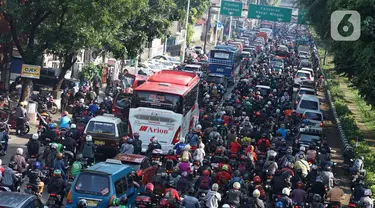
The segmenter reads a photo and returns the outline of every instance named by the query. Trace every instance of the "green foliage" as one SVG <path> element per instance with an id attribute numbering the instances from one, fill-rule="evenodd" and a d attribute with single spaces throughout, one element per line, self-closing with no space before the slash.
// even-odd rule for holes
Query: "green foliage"
<path id="1" fill-rule="evenodd" d="M 188 25 L 187 36 L 187 43 L 188 47 L 191 42 L 195 32 L 193 27 L 194 26 L 190 24 Z"/>
<path id="2" fill-rule="evenodd" d="M 94 65 L 94 63 L 90 62 L 92 63 L 90 63 L 84 67 L 83 68 L 81 72 L 81 77 L 85 79 L 86 80 L 93 80 L 91 79 L 95 76 L 93 75 L 99 75 L 97 76 L 101 77 L 100 74 L 101 69 L 100 66 L 96 65 Z"/>
<path id="3" fill-rule="evenodd" d="M 373 11 L 374 0 L 365 0 L 359 1 L 343 0 L 339 1 L 335 0 L 299 0 L 300 7 L 304 8 L 308 11 L 307 15 L 312 25 L 331 53 L 334 57 L 334 61 L 335 67 L 338 73 L 343 74 L 349 78 L 351 83 L 359 90 L 359 95 L 370 105 L 375 107 L 375 88 L 373 87 L 375 83 L 375 60 L 375 14 Z M 355 41 L 335 41 L 330 38 L 330 21 L 331 13 L 336 10 L 355 10 L 359 12 L 361 16 L 361 36 L 359 40 Z"/>

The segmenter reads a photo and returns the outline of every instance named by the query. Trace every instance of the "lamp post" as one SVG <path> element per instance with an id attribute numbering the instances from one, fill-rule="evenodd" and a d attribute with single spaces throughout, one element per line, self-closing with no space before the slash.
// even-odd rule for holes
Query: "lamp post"
<path id="1" fill-rule="evenodd" d="M 185 40 L 183 46 L 182 59 L 181 61 L 183 62 L 185 58 L 185 55 L 186 51 L 185 53 L 187 46 L 188 28 L 189 20 L 190 4 L 190 0 L 188 0 L 186 15 L 186 20 L 185 27 L 186 25 Z"/>
<path id="2" fill-rule="evenodd" d="M 220 21 L 220 14 L 221 0 L 219 2 L 219 8 L 217 16 L 216 27 L 215 35 L 214 37 L 215 39 L 214 38 L 214 43 L 215 47 L 217 45 L 218 31 L 218 24 Z"/>

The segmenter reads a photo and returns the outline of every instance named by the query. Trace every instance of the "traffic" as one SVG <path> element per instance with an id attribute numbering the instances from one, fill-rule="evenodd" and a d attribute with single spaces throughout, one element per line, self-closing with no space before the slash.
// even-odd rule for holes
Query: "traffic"
<path id="1" fill-rule="evenodd" d="M 42 107 L 38 109 L 39 126 L 37 132 L 33 132 L 25 148 L 18 148 L 14 154 L 7 151 L 10 127 L 14 125 L 17 134 L 27 134 L 29 130 L 24 102 L 19 103 L 12 119 L 0 126 L 0 150 L 3 156 L 11 154 L 10 161 L 0 165 L 0 207 L 63 207 L 72 208 L 95 207 L 111 207 L 230 208 L 252 207 L 301 208 L 341 207 L 345 194 L 331 169 L 337 165 L 332 158 L 333 151 L 328 144 L 328 139 L 324 132 L 324 116 L 318 94 L 324 90 L 324 80 L 315 43 L 307 27 L 292 24 L 274 23 L 263 21 L 258 28 L 239 33 L 235 38 L 217 46 L 206 54 L 200 47 L 189 51 L 184 63 L 168 69 L 136 74 L 124 73 L 119 80 L 106 87 L 104 100 L 99 103 L 99 79 L 71 86 L 63 95 L 68 104 L 62 110 L 58 123 L 53 123 L 50 113 L 55 114 L 57 109 L 50 94 L 38 98 Z M 371 191 L 362 187 L 364 178 L 363 158 L 353 159 L 353 163 L 345 170 L 352 178 L 353 196 L 350 203 L 358 205 L 372 203 Z M 48 191 L 48 199 L 43 199 L 43 191 Z"/>

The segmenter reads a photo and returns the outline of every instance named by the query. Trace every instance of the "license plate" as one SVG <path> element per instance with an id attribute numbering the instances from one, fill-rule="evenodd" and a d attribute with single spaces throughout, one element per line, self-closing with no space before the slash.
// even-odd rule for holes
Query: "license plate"
<path id="1" fill-rule="evenodd" d="M 99 145 L 105 145 L 105 142 L 103 141 L 94 141 L 94 144 Z"/>
<path id="2" fill-rule="evenodd" d="M 88 200 L 87 201 L 87 205 L 90 207 L 96 207 L 98 203 L 98 201 Z"/>

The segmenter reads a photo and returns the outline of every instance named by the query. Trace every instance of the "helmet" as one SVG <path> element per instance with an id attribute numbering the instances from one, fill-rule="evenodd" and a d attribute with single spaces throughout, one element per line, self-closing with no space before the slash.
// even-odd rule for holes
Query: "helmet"
<path id="1" fill-rule="evenodd" d="M 332 171 L 331 165 L 330 167 L 328 164 L 325 168 L 325 171 Z"/>
<path id="2" fill-rule="evenodd" d="M 152 140 L 153 143 L 157 143 L 158 142 L 157 137 L 153 137 Z"/>
<path id="3" fill-rule="evenodd" d="M 256 176 L 253 178 L 253 182 L 256 183 L 260 183 L 261 182 L 261 178 L 258 176 Z"/>
<path id="4" fill-rule="evenodd" d="M 202 173 L 203 176 L 209 176 L 210 174 L 211 173 L 207 170 L 204 170 Z"/>
<path id="5" fill-rule="evenodd" d="M 34 133 L 32 136 L 33 141 L 34 140 L 38 140 L 39 136 L 37 133 Z"/>
<path id="6" fill-rule="evenodd" d="M 71 126 L 71 129 L 76 129 L 76 124 L 71 124 L 70 128 Z"/>
<path id="7" fill-rule="evenodd" d="M 56 158 L 58 159 L 62 159 L 63 157 L 62 153 L 57 153 Z"/>
<path id="8" fill-rule="evenodd" d="M 228 171 L 228 166 L 227 165 L 223 165 L 221 169 L 223 170 L 221 171 Z"/>
<path id="9" fill-rule="evenodd" d="M 323 181 L 322 177 L 318 176 L 317 178 L 316 176 L 316 182 L 323 182 Z"/>
<path id="10" fill-rule="evenodd" d="M 224 208 L 230 208 L 230 205 L 226 204 L 225 204 L 221 207 Z"/>
<path id="11" fill-rule="evenodd" d="M 168 155 L 174 155 L 174 151 L 175 150 L 172 149 L 168 150 Z"/>
<path id="12" fill-rule="evenodd" d="M 195 195 L 195 189 L 194 188 L 190 188 L 188 191 L 189 194 L 194 195 Z"/>
<path id="13" fill-rule="evenodd" d="M 92 142 L 92 136 L 91 135 L 87 135 L 86 138 L 87 143 L 88 142 Z"/>
<path id="14" fill-rule="evenodd" d="M 276 201 L 275 207 L 278 208 L 283 208 L 284 207 L 284 203 L 282 201 L 278 201 L 277 203 Z"/>
<path id="15" fill-rule="evenodd" d="M 20 102 L 19 104 L 22 108 L 25 104 L 24 102 Z"/>
<path id="16" fill-rule="evenodd" d="M 269 102 L 268 100 L 267 105 L 271 105 L 272 104 L 270 100 Z"/>
<path id="17" fill-rule="evenodd" d="M 300 158 L 301 160 L 305 158 L 304 154 L 299 154 L 298 156 L 299 160 Z"/>
<path id="18" fill-rule="evenodd" d="M 55 124 L 51 123 L 47 126 L 51 129 L 54 129 L 54 125 Z"/>
<path id="19" fill-rule="evenodd" d="M 253 197 L 259 198 L 260 196 L 260 191 L 257 189 L 256 188 L 253 192 Z"/>
<path id="20" fill-rule="evenodd" d="M 133 135 L 134 138 L 139 138 L 139 133 L 137 132 L 136 131 Z"/>
<path id="21" fill-rule="evenodd" d="M 183 137 L 179 139 L 179 142 L 185 143 L 185 137 L 184 139 Z"/>
<path id="22" fill-rule="evenodd" d="M 62 114 L 62 116 L 68 116 L 68 112 L 67 111 L 63 111 Z"/>
<path id="23" fill-rule="evenodd" d="M 191 148 L 189 144 L 187 144 L 184 148 L 184 150 L 190 151 L 190 147 Z"/>
<path id="24" fill-rule="evenodd" d="M 304 146 L 302 146 L 301 148 L 300 146 L 300 151 L 301 151 L 305 152 L 306 150 Z"/>
<path id="25" fill-rule="evenodd" d="M 367 189 L 364 191 L 364 195 L 367 196 L 372 196 L 372 191 L 369 189 Z"/>
<path id="26" fill-rule="evenodd" d="M 241 187 L 240 183 L 239 182 L 235 182 L 233 185 L 233 188 L 236 189 L 240 189 Z"/>
<path id="27" fill-rule="evenodd" d="M 17 148 L 16 152 L 18 155 L 22 155 L 23 153 L 23 149 L 21 148 Z"/>
<path id="28" fill-rule="evenodd" d="M 289 196 L 290 194 L 290 189 L 288 188 L 283 188 L 282 193 L 284 195 L 285 195 Z"/>
<path id="29" fill-rule="evenodd" d="M 210 95 L 209 94 L 206 94 L 205 98 L 208 98 L 206 99 L 210 98 Z"/>
<path id="30" fill-rule="evenodd" d="M 35 161 L 33 165 L 34 169 L 39 169 L 40 167 L 40 162 L 36 161 L 36 163 Z"/>
<path id="31" fill-rule="evenodd" d="M 276 109 L 276 113 L 280 113 L 280 109 Z"/>
<path id="32" fill-rule="evenodd" d="M 197 130 L 201 130 L 202 128 L 202 126 L 201 125 L 197 125 L 196 128 Z"/>
<path id="33" fill-rule="evenodd" d="M 145 189 L 151 191 L 152 193 L 154 189 L 154 185 L 151 183 L 147 183 L 145 187 Z"/>
<path id="34" fill-rule="evenodd" d="M 313 201 L 317 203 L 320 203 L 321 201 L 321 196 L 318 194 L 314 194 L 313 197 Z"/>
<path id="35" fill-rule="evenodd" d="M 79 101 L 80 103 L 84 103 L 84 99 L 82 97 Z"/>
<path id="36" fill-rule="evenodd" d="M 188 176 L 188 172 L 184 171 L 185 172 L 182 172 L 181 176 L 186 178 Z"/>
<path id="37" fill-rule="evenodd" d="M 53 173 L 55 177 L 61 177 L 61 173 L 62 175 L 61 170 L 57 169 L 56 170 L 55 169 Z"/>
<path id="38" fill-rule="evenodd" d="M 298 181 L 296 185 L 297 188 L 302 189 L 304 187 L 304 183 L 300 181 Z"/>
<path id="39" fill-rule="evenodd" d="M 52 149 L 57 149 L 58 148 L 58 144 L 56 143 L 52 143 L 51 146 Z"/>
<path id="40" fill-rule="evenodd" d="M 77 160 L 81 160 L 83 158 L 83 154 L 77 154 L 76 159 Z"/>
<path id="41" fill-rule="evenodd" d="M 218 191 L 219 189 L 219 185 L 216 183 L 213 184 L 211 189 L 213 190 L 211 191 Z"/>
<path id="42" fill-rule="evenodd" d="M 87 206 L 87 201 L 84 199 L 80 199 L 77 205 L 77 208 L 86 208 Z"/>

